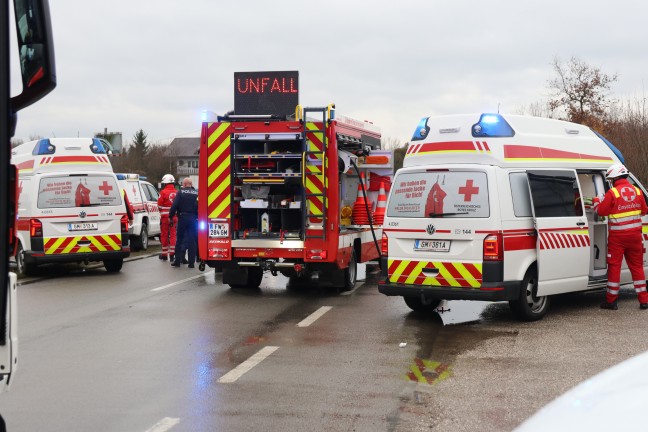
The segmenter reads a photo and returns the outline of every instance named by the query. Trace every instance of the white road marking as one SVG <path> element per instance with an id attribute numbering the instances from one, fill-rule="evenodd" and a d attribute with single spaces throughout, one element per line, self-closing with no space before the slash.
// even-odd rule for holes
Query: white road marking
<path id="1" fill-rule="evenodd" d="M 358 282 L 360 283 L 356 283 L 354 288 L 353 289 L 349 291 L 345 291 L 341 293 L 339 294 L 343 296 L 348 296 L 352 294 L 357 291 L 360 287 L 364 285 L 364 282 Z"/>
<path id="2" fill-rule="evenodd" d="M 169 430 L 174 426 L 180 422 L 180 418 L 174 418 L 166 417 L 161 420 L 152 427 L 145 432 L 165 432 Z"/>
<path id="3" fill-rule="evenodd" d="M 153 292 L 159 291 L 178 285 L 186 282 L 204 277 L 214 273 L 214 271 L 211 271 L 203 273 L 181 280 L 162 286 L 152 289 Z"/>
<path id="4" fill-rule="evenodd" d="M 221 377 L 218 381 L 220 383 L 232 383 L 239 379 L 244 374 L 253 368 L 279 348 L 278 346 L 266 346 L 232 370 Z"/>
<path id="5" fill-rule="evenodd" d="M 327 312 L 333 308 L 330 306 L 323 306 L 309 316 L 297 324 L 298 327 L 307 327 L 309 326 Z"/>

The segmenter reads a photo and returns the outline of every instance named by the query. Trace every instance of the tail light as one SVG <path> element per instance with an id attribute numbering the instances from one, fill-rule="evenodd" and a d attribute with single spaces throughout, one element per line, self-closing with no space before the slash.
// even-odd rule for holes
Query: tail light
<path id="1" fill-rule="evenodd" d="M 30 219 L 30 234 L 31 238 L 42 238 L 43 236 L 42 224 L 40 220 L 36 219 Z"/>
<path id="2" fill-rule="evenodd" d="M 121 227 L 121 233 L 123 234 L 127 234 L 129 229 L 129 220 L 126 214 L 121 217 L 120 223 Z"/>
<path id="3" fill-rule="evenodd" d="M 317 249 L 313 249 L 311 250 L 307 250 L 306 253 L 306 259 L 317 260 L 325 260 L 327 257 L 327 251 L 325 250 Z"/>
<path id="4" fill-rule="evenodd" d="M 483 261 L 503 261 L 503 238 L 501 232 L 496 234 L 491 234 L 486 237 L 483 242 Z"/>
<path id="5" fill-rule="evenodd" d="M 386 256 L 388 255 L 388 238 L 386 233 L 384 231 L 382 235 L 381 250 L 381 255 Z"/>

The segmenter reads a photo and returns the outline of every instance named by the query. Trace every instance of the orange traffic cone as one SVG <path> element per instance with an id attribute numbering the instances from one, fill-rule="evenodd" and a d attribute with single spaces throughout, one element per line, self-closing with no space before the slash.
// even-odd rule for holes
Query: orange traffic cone
<path id="1" fill-rule="evenodd" d="M 364 183 L 364 173 L 361 173 L 360 182 L 358 186 L 358 193 L 356 201 L 354 204 L 353 211 L 352 215 L 353 223 L 357 225 L 369 225 L 371 220 L 371 216 L 372 203 L 365 200 L 363 192 L 362 187 Z"/>
<path id="2" fill-rule="evenodd" d="M 386 206 L 387 198 L 384 185 L 384 182 L 381 182 L 378 196 L 377 200 L 376 209 L 373 215 L 375 225 L 383 225 L 386 210 Z"/>

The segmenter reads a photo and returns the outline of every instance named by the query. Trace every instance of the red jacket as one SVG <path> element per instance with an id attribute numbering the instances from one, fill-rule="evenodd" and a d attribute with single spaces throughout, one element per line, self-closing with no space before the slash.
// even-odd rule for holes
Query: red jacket
<path id="1" fill-rule="evenodd" d="M 601 216 L 609 216 L 608 226 L 610 233 L 642 232 L 642 224 L 641 217 L 648 212 L 648 208 L 644 197 L 640 189 L 632 185 L 627 179 L 622 178 L 615 181 L 613 187 L 606 193 L 604 198 L 596 209 L 597 213 Z"/>
<path id="2" fill-rule="evenodd" d="M 158 199 L 158 205 L 161 217 L 168 217 L 170 209 L 177 192 L 173 184 L 168 184 L 160 191 L 160 195 Z"/>

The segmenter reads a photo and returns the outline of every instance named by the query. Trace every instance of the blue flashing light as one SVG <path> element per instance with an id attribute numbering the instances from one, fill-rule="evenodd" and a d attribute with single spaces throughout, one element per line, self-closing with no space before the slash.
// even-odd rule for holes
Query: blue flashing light
<path id="1" fill-rule="evenodd" d="M 204 221 L 199 221 L 199 230 L 204 231 L 205 231 L 206 227 L 206 222 Z"/>
<path id="2" fill-rule="evenodd" d="M 515 132 L 502 116 L 499 114 L 482 113 L 478 122 L 472 126 L 472 137 L 514 137 Z"/>
<path id="3" fill-rule="evenodd" d="M 103 143 L 98 139 L 97 138 L 93 138 L 92 140 L 92 144 L 90 146 L 91 151 L 96 154 L 105 154 L 107 153 L 107 149 L 105 148 Z"/>
<path id="4" fill-rule="evenodd" d="M 54 154 L 56 151 L 56 146 L 52 145 L 49 139 L 40 139 L 32 152 L 33 155 L 45 155 Z"/>
<path id="5" fill-rule="evenodd" d="M 607 139 L 599 133 L 592 129 L 591 129 L 600 139 L 604 141 L 604 142 L 610 149 L 618 158 L 622 164 L 626 164 L 623 156 L 620 150 L 615 146 Z"/>
<path id="6" fill-rule="evenodd" d="M 430 130 L 430 128 L 427 124 L 429 117 L 425 117 L 420 120 L 412 137 L 411 141 L 416 141 L 425 139 L 428 135 Z"/>

